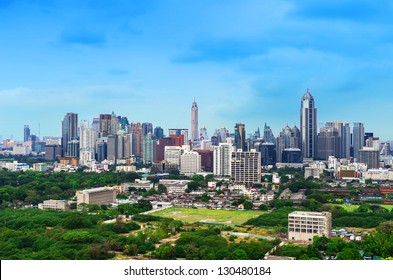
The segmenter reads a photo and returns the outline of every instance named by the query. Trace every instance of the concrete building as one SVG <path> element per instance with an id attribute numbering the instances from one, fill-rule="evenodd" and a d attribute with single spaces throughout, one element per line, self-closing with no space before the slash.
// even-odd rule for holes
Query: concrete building
<path id="1" fill-rule="evenodd" d="M 173 135 L 181 135 L 182 137 L 182 144 L 178 144 L 181 146 L 182 145 L 187 145 L 188 143 L 188 129 L 177 129 L 171 128 L 173 129 L 168 129 L 168 134 L 170 138 Z"/>
<path id="2" fill-rule="evenodd" d="M 379 168 L 380 154 L 379 149 L 377 149 L 374 147 L 368 147 L 364 146 L 359 152 L 359 162 L 362 163 L 366 164 L 368 169 L 377 169 Z"/>
<path id="3" fill-rule="evenodd" d="M 219 143 L 219 146 L 215 146 L 213 152 L 213 174 L 216 176 L 231 176 L 231 166 L 232 152 L 234 151 L 234 147 L 230 144 L 226 143 Z"/>
<path id="4" fill-rule="evenodd" d="M 161 184 L 165 186 L 166 187 L 169 194 L 178 193 L 184 193 L 186 188 L 188 187 L 188 182 L 189 184 L 190 180 L 177 180 L 161 179 L 160 181 L 159 179 L 159 184 Z"/>
<path id="5" fill-rule="evenodd" d="M 329 126 L 324 127 L 320 128 L 320 131 L 318 135 L 318 140 L 317 155 L 318 159 L 326 160 L 331 156 L 338 157 L 340 152 L 340 147 L 341 139 L 338 132 L 337 128 Z"/>
<path id="6" fill-rule="evenodd" d="M 33 164 L 33 171 L 38 172 L 46 172 L 47 170 L 47 164 L 45 163 L 37 163 Z"/>
<path id="7" fill-rule="evenodd" d="M 350 138 L 350 127 L 348 122 L 328 122 L 327 121 L 326 126 L 336 128 L 338 132 L 338 136 L 340 139 L 339 149 L 337 157 L 342 158 L 349 158 L 350 156 L 351 139 Z"/>
<path id="8" fill-rule="evenodd" d="M 201 155 L 198 153 L 194 151 L 190 151 L 182 154 L 180 158 L 180 172 L 181 174 L 190 175 L 197 174 L 195 173 L 201 172 Z"/>
<path id="9" fill-rule="evenodd" d="M 253 149 L 249 152 L 245 152 L 239 149 L 231 154 L 231 176 L 234 178 L 235 182 L 239 182 L 247 184 L 260 183 L 261 179 L 261 153 Z"/>
<path id="10" fill-rule="evenodd" d="M 44 201 L 38 205 L 38 208 L 42 210 L 49 209 L 56 210 L 60 210 L 64 211 L 69 209 L 69 202 L 65 200 L 46 200 Z"/>
<path id="11" fill-rule="evenodd" d="M 381 169 L 370 169 L 365 172 L 363 172 L 363 176 L 365 180 L 370 179 L 374 181 L 393 181 L 393 170 L 385 169 L 379 168 Z"/>
<path id="12" fill-rule="evenodd" d="M 180 158 L 182 154 L 182 148 L 178 146 L 165 146 L 165 153 L 164 160 L 171 164 L 176 164 L 179 168 L 180 166 Z"/>
<path id="13" fill-rule="evenodd" d="M 100 187 L 98 188 L 88 189 L 76 192 L 77 198 L 77 203 L 78 205 L 82 203 L 91 204 L 100 204 L 98 205 L 106 204 L 110 204 L 115 202 L 116 200 L 116 192 L 113 188 L 109 187 Z"/>
<path id="14" fill-rule="evenodd" d="M 296 211 L 288 214 L 288 240 L 293 241 L 308 242 L 312 242 L 314 235 L 330 237 L 331 233 L 332 225 L 332 217 L 330 212 L 306 212 Z"/>
<path id="15" fill-rule="evenodd" d="M 81 124 L 80 131 L 80 164 L 82 165 L 86 165 L 91 162 L 95 159 L 95 155 L 96 135 L 96 131 L 91 127 L 89 125 L 88 121 L 84 120 Z"/>
<path id="16" fill-rule="evenodd" d="M 359 158 L 359 152 L 362 148 L 364 146 L 365 140 L 365 133 L 364 124 L 360 122 L 353 122 L 352 144 L 354 152 L 354 158 L 357 162 Z"/>
<path id="17" fill-rule="evenodd" d="M 144 140 L 143 159 L 144 163 L 151 163 L 156 161 L 156 148 L 157 142 L 154 138 L 151 133 L 148 133 L 145 138 Z"/>

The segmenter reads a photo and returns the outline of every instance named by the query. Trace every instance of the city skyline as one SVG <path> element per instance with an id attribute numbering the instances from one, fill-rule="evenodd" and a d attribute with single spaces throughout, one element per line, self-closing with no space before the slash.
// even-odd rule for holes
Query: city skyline
<path id="1" fill-rule="evenodd" d="M 223 126 L 231 130 L 236 123 L 244 123 L 248 134 L 268 123 L 276 137 L 286 124 L 299 127 L 299 99 L 307 87 L 317 101 L 318 113 L 318 129 L 328 122 L 349 122 L 352 131 L 354 121 L 364 123 L 364 129 L 385 140 L 393 140 L 393 129 L 388 116 L 393 99 L 390 93 L 393 88 L 389 75 L 393 67 L 389 59 L 392 54 L 390 15 L 393 8 L 389 2 L 347 1 L 331 1 L 322 5 L 311 1 L 263 1 L 190 1 L 186 3 L 179 1 L 121 1 L 108 6 L 105 1 L 88 1 L 68 2 L 54 1 L 7 1 L 0 4 L 0 22 L 7 27 L 1 30 L 0 59 L 2 63 L 0 93 L 2 108 L 0 115 L 0 135 L 4 138 L 23 139 L 23 127 L 28 124 L 31 134 L 43 136 L 61 136 L 61 128 L 59 124 L 67 112 L 78 112 L 80 120 L 91 121 L 100 114 L 114 112 L 118 115 L 127 116 L 130 122 L 150 122 L 165 129 L 177 127 L 190 129 L 189 110 L 193 98 L 198 101 L 199 127 L 207 127 L 210 137 L 214 130 Z"/>

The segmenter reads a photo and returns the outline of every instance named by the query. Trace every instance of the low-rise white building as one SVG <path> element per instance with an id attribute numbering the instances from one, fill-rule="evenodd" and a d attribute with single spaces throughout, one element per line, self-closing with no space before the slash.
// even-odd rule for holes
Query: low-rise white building
<path id="1" fill-rule="evenodd" d="M 46 200 L 44 201 L 38 205 L 38 208 L 42 210 L 46 209 L 59 210 L 60 210 L 64 211 L 69 209 L 69 202 L 65 200 Z"/>
<path id="2" fill-rule="evenodd" d="M 288 214 L 288 239 L 291 241 L 312 242 L 314 235 L 330 237 L 331 233 L 332 225 L 332 218 L 330 212 L 316 212 L 296 211 Z"/>
<path id="3" fill-rule="evenodd" d="M 363 178 L 365 179 L 369 179 L 377 181 L 389 181 L 393 180 L 393 170 L 385 169 L 379 168 L 381 169 L 369 169 L 368 171 L 364 172 L 363 173 Z"/>
<path id="4" fill-rule="evenodd" d="M 88 189 L 80 191 L 77 192 L 77 203 L 78 205 L 82 203 L 91 204 L 110 204 L 115 202 L 116 200 L 116 190 L 111 187 L 100 187 L 98 188 Z"/>

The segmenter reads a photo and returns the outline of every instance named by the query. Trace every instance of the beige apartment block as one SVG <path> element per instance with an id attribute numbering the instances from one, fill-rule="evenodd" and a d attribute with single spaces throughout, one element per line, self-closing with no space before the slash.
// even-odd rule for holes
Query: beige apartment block
<path id="1" fill-rule="evenodd" d="M 44 201 L 38 205 L 38 208 L 43 210 L 43 209 L 62 210 L 64 211 L 69 209 L 69 205 L 68 201 L 64 200 L 46 200 Z"/>
<path id="2" fill-rule="evenodd" d="M 314 235 L 330 237 L 331 233 L 332 224 L 332 220 L 331 213 L 327 212 L 308 212 L 296 211 L 288 215 L 288 241 L 312 242 Z"/>
<path id="3" fill-rule="evenodd" d="M 107 204 L 114 203 L 116 200 L 116 190 L 110 187 L 99 187 L 101 188 L 96 188 L 83 190 L 77 192 L 77 203 L 78 205 L 82 203 L 91 204 Z"/>

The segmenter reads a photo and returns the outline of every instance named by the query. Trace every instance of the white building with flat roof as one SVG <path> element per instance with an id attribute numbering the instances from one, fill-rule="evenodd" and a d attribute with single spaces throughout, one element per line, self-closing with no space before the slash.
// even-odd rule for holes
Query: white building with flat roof
<path id="1" fill-rule="evenodd" d="M 78 205 L 82 203 L 91 204 L 110 204 L 115 202 L 116 200 L 116 191 L 114 188 L 110 187 L 100 187 L 98 188 L 88 189 L 80 191 L 77 192 L 77 203 Z"/>
<path id="2" fill-rule="evenodd" d="M 314 235 L 330 237 L 332 225 L 332 218 L 330 212 L 316 212 L 296 211 L 288 214 L 288 241 L 295 241 L 312 242 Z"/>
<path id="3" fill-rule="evenodd" d="M 195 173 L 201 172 L 201 155 L 198 153 L 193 151 L 189 151 L 181 155 L 180 160 L 180 172 L 181 174 L 190 175 L 197 174 Z"/>
<path id="4" fill-rule="evenodd" d="M 58 210 L 62 210 L 64 211 L 69 209 L 69 202 L 65 200 L 54 200 L 50 199 L 52 200 L 46 200 L 39 204 L 38 207 L 38 208 L 42 210 L 47 209 Z"/>

